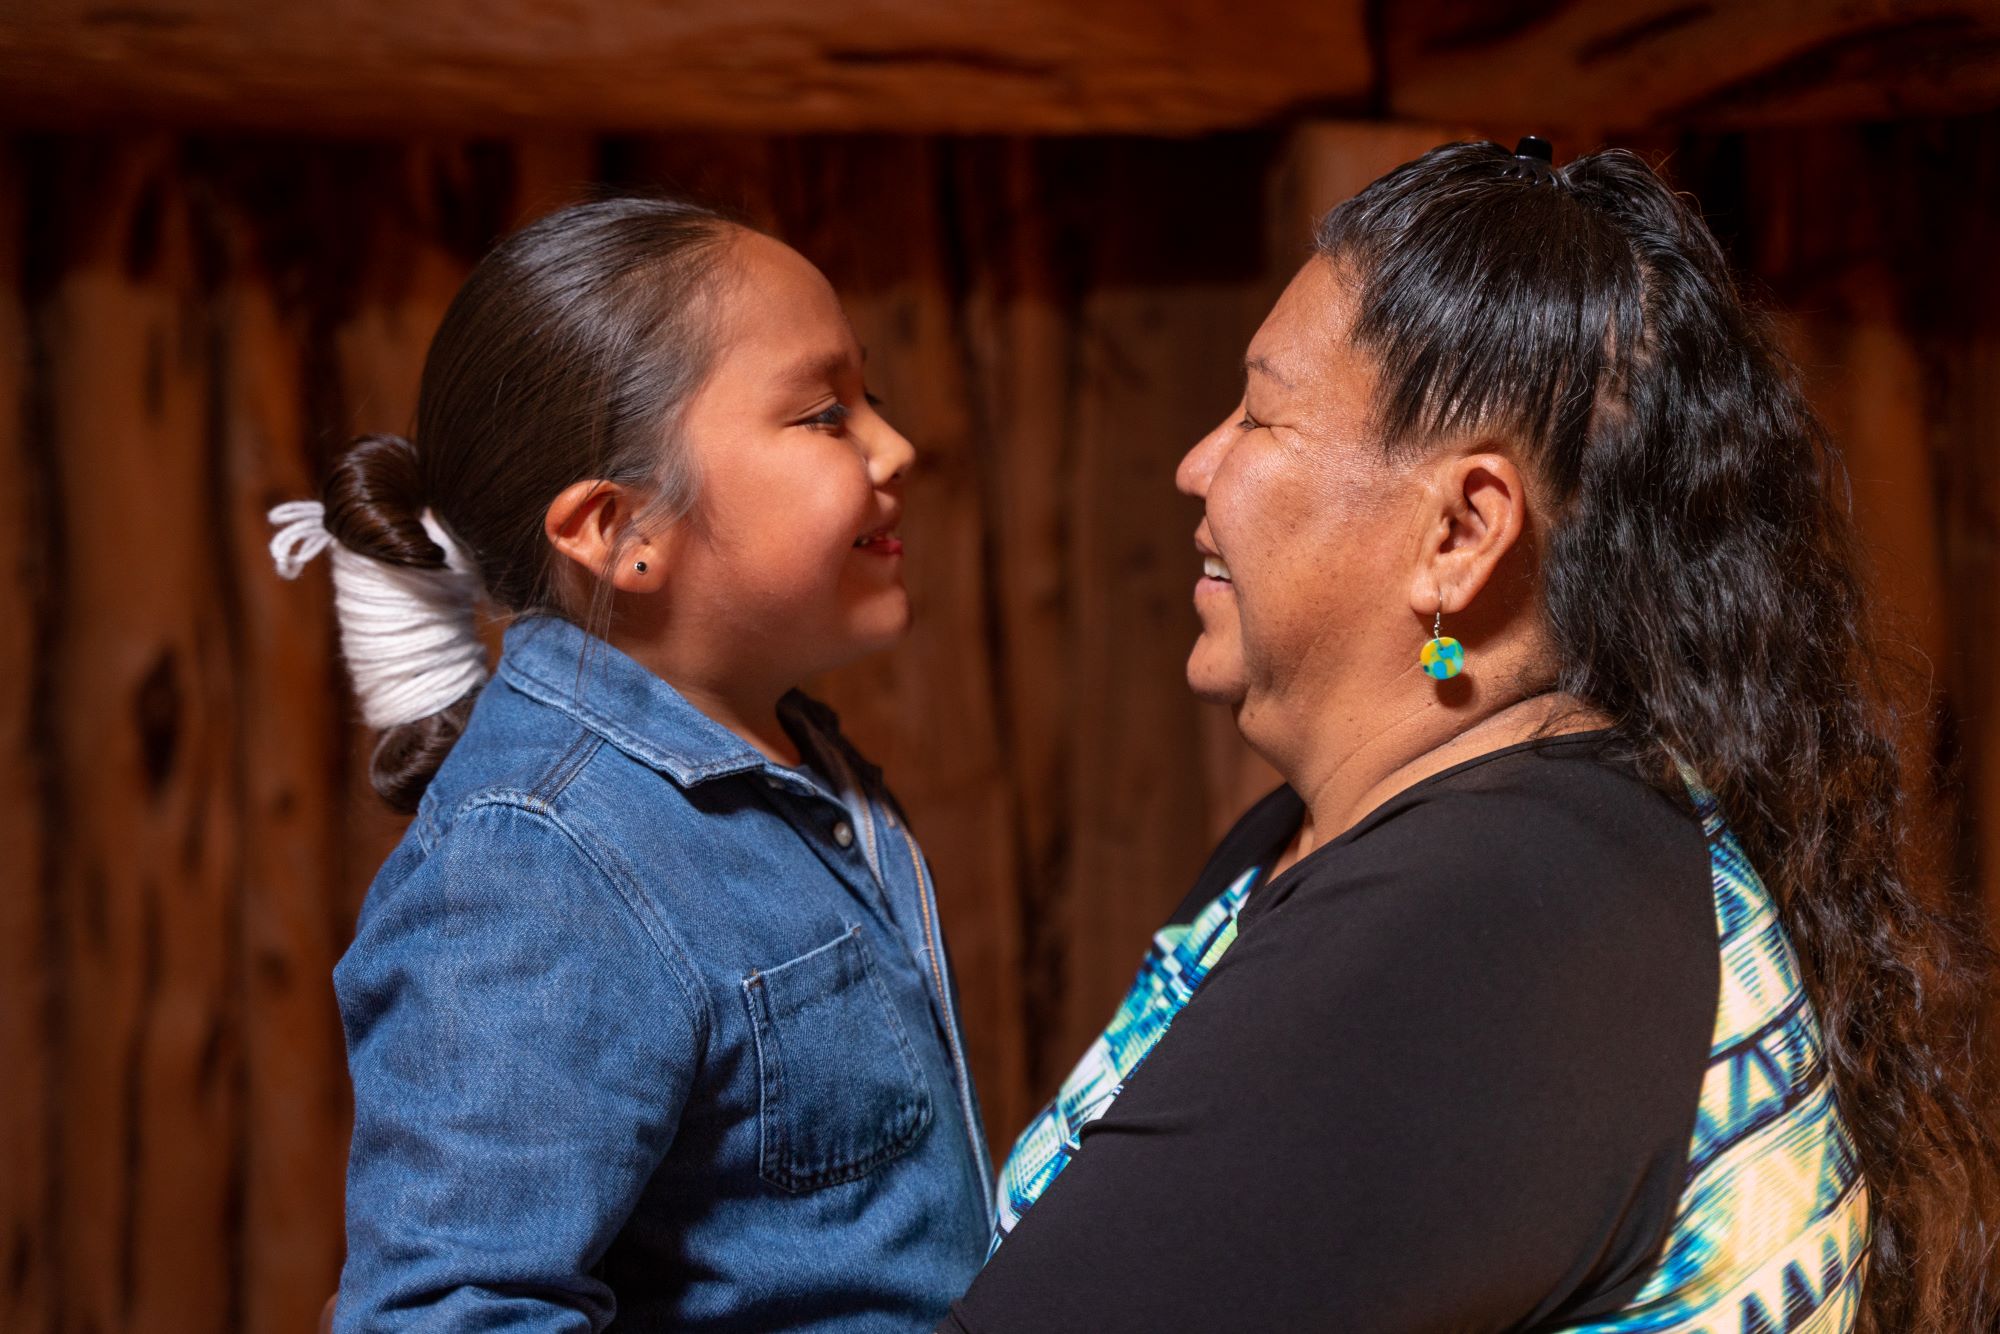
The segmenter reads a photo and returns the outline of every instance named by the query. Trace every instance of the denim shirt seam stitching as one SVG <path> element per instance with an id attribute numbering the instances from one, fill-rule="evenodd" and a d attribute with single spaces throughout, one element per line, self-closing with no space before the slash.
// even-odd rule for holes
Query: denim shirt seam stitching
<path id="1" fill-rule="evenodd" d="M 581 728 L 578 734 L 547 768 L 528 791 L 530 797 L 551 808 L 606 742 L 604 738 L 587 728 Z"/>
<path id="2" fill-rule="evenodd" d="M 623 863 L 603 841 L 566 819 L 534 792 L 489 788 L 468 796 L 454 811 L 454 821 L 484 807 L 513 809 L 543 821 L 566 839 L 589 866 L 613 888 L 616 897 L 651 942 L 676 990 L 696 1023 L 697 1048 L 705 1050 L 714 1026 L 704 993 L 688 982 L 692 970 L 685 957 L 685 948 L 671 928 L 646 910 Z"/>
<path id="3" fill-rule="evenodd" d="M 574 696 L 561 694 L 556 688 L 517 663 L 503 661 L 497 674 L 525 697 L 568 716 L 613 745 L 655 768 L 663 770 L 685 785 L 695 784 L 720 775 L 757 767 L 757 758 L 752 751 L 704 761 L 694 761 L 622 726 Z"/>

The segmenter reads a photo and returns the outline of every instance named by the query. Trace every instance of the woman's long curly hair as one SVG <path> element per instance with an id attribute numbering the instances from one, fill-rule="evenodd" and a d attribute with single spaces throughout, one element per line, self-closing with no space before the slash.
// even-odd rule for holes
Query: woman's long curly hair
<path id="1" fill-rule="evenodd" d="M 1870 633 L 1843 470 L 1788 361 L 1737 291 L 1722 251 L 1695 210 L 1631 152 L 1599 151 L 1554 170 L 1486 142 L 1445 145 L 1383 177 L 1322 221 L 1316 249 L 1353 279 L 1360 309 L 1355 338 L 1382 365 L 1379 422 L 1387 448 L 1407 451 L 1464 431 L 1497 430 L 1524 445 L 1552 503 L 1542 575 L 1545 610 L 1560 675 L 1549 683 L 1611 716 L 1617 742 L 1669 791 L 1683 760 L 1712 792 L 1779 906 L 1820 1018 L 1837 1101 L 1856 1138 L 1875 1218 L 1861 1327 L 1877 1331 L 1964 1331 L 2000 1328 L 2000 1285 L 1995 1284 L 1996 1149 L 1979 1015 L 1990 973 L 1984 936 L 1939 888 L 1922 884 L 1888 694 Z"/>

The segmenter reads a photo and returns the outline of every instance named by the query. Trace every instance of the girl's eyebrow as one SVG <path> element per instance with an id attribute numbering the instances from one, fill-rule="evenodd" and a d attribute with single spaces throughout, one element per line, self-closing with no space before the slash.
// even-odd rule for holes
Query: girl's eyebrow
<path id="1" fill-rule="evenodd" d="M 779 383 L 787 387 L 808 387 L 820 384 L 834 378 L 849 367 L 849 358 L 844 351 L 813 353 L 799 359 L 778 376 Z"/>

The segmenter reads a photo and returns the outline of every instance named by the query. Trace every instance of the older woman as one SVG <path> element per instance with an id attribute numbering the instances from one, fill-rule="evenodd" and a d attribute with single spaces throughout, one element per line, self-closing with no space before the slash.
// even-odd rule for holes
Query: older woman
<path id="1" fill-rule="evenodd" d="M 1539 140 L 1450 145 L 1394 172 L 1339 209 L 1249 348 L 1244 402 L 1181 462 L 1180 488 L 1204 502 L 1190 684 L 1232 707 L 1243 735 L 1288 781 L 1237 824 L 1151 952 L 1126 1004 L 1006 1165 L 994 1258 L 943 1328 L 974 1333 L 1180 1329 L 1812 1331 L 1988 1328 L 1993 1148 L 1976 1106 L 1966 1039 L 1977 976 L 1960 933 L 1925 908 L 1905 866 L 1895 755 L 1875 693 L 1849 534 L 1824 440 L 1789 370 L 1734 293 L 1722 255 L 1699 218 L 1633 155 L 1604 151 L 1555 170 Z"/>

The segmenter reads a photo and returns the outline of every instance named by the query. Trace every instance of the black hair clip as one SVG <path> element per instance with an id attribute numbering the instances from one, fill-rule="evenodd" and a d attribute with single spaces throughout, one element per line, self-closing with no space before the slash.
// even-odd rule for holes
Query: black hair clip
<path id="1" fill-rule="evenodd" d="M 1525 181 L 1530 184 L 1560 184 L 1553 164 L 1553 148 L 1549 141 L 1536 135 L 1525 135 L 1517 142 L 1513 159 L 1503 170 L 1504 176 Z"/>

